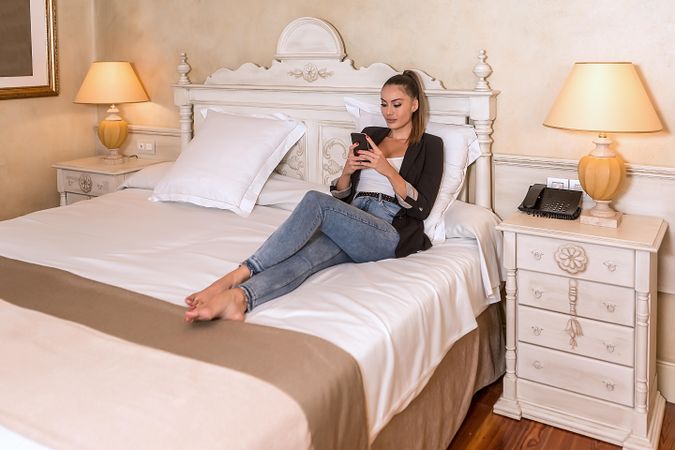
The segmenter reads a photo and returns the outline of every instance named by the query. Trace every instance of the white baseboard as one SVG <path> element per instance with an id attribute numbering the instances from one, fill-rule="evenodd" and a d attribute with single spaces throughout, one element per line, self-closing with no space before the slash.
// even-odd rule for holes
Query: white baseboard
<path id="1" fill-rule="evenodd" d="M 657 367 L 658 383 L 658 389 L 668 402 L 675 403 L 675 363 L 657 360 L 656 367 Z"/>

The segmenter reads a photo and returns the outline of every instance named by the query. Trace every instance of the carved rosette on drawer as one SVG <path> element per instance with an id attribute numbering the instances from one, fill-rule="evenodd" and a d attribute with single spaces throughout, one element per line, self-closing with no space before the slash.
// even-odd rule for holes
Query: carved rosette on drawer
<path id="1" fill-rule="evenodd" d="M 554 255 L 555 260 L 559 268 L 564 271 L 573 275 L 585 271 L 587 266 L 588 260 L 585 250 L 580 246 L 573 244 L 564 244 L 557 249 Z M 578 298 L 578 292 L 577 290 L 578 284 L 577 280 L 569 279 L 568 294 L 570 313 L 570 318 L 565 329 L 570 337 L 569 344 L 572 350 L 576 349 L 577 345 L 577 337 L 583 336 L 583 330 L 577 318 L 577 313 L 576 309 Z"/>
<path id="2" fill-rule="evenodd" d="M 83 193 L 90 193 L 92 189 L 93 185 L 93 183 L 92 179 L 90 175 L 85 173 L 82 173 L 78 178 L 78 182 L 80 189 Z"/>
<path id="3" fill-rule="evenodd" d="M 582 247 L 574 244 L 564 244 L 557 249 L 554 256 L 559 268 L 571 274 L 576 274 L 585 271 L 587 266 L 588 260 L 586 253 Z"/>

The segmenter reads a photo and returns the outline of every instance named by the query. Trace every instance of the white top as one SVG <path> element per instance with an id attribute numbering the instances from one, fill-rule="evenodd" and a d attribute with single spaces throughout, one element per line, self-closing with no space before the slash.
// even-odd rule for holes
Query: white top
<path id="1" fill-rule="evenodd" d="M 362 169 L 357 190 L 357 192 L 377 192 L 394 197 L 395 193 L 393 188 L 389 180 L 374 169 Z M 402 155 L 401 157 L 387 158 L 387 160 L 399 173 L 403 159 Z"/>

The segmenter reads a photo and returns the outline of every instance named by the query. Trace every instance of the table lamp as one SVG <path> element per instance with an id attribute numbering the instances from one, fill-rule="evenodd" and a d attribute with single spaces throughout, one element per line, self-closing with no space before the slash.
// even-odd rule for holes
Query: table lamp
<path id="1" fill-rule="evenodd" d="M 597 145 L 589 154 L 580 159 L 578 167 L 578 178 L 585 192 L 596 202 L 592 209 L 583 211 L 579 220 L 583 223 L 615 228 L 619 225 L 622 213 L 616 211 L 609 205 L 618 191 L 625 177 L 625 169 L 623 161 L 610 147 L 611 141 L 607 136 L 607 132 L 620 133 L 642 133 L 662 130 L 662 125 L 633 64 L 628 62 L 620 62 L 594 63 L 576 63 L 544 122 L 544 126 L 573 130 L 598 132 L 600 136 L 593 142 Z"/>
<path id="2" fill-rule="evenodd" d="M 98 130 L 98 136 L 102 144 L 109 150 L 109 154 L 104 158 L 105 163 L 118 164 L 124 161 L 118 150 L 126 139 L 128 132 L 128 124 L 119 114 L 116 104 L 148 101 L 149 98 L 129 62 L 93 62 L 75 98 L 75 103 L 96 104 L 108 104 L 112 106 L 107 110 L 108 116 L 99 123 Z"/>

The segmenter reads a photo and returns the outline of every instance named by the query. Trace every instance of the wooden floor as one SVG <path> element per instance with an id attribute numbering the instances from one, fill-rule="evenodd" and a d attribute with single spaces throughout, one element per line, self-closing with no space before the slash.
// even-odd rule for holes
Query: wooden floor
<path id="1" fill-rule="evenodd" d="M 620 449 L 620 447 L 526 419 L 518 421 L 492 413 L 492 407 L 502 393 L 502 383 L 501 380 L 483 389 L 475 395 L 466 419 L 447 450 L 518 450 L 522 449 L 533 450 L 611 450 Z M 667 403 L 665 416 L 662 428 L 659 450 L 675 450 L 675 404 Z"/>

